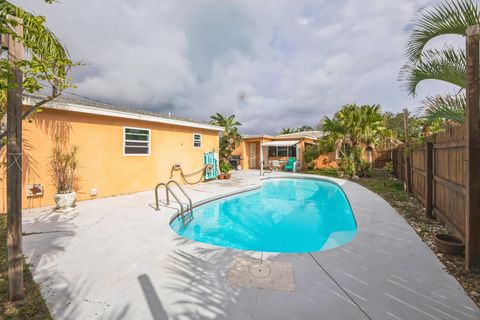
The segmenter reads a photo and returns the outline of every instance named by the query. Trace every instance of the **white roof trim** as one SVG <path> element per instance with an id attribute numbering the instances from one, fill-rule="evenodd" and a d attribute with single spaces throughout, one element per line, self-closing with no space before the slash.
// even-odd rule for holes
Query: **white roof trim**
<path id="1" fill-rule="evenodd" d="M 301 141 L 297 140 L 288 140 L 286 141 L 276 141 L 268 142 L 261 144 L 264 146 L 293 146 L 299 143 Z"/>
<path id="2" fill-rule="evenodd" d="M 152 122 L 168 124 L 188 127 L 205 129 L 219 131 L 224 131 L 223 127 L 207 124 L 185 121 L 186 120 L 171 119 L 149 115 L 146 115 L 116 110 L 109 110 L 87 106 L 80 104 L 67 102 L 59 104 L 61 102 L 55 103 L 56 104 L 48 103 L 41 107 L 52 109 L 91 114 L 115 117 L 127 119 L 131 119 Z M 33 106 L 35 102 L 34 98 L 26 96 L 24 102 L 25 105 Z"/>

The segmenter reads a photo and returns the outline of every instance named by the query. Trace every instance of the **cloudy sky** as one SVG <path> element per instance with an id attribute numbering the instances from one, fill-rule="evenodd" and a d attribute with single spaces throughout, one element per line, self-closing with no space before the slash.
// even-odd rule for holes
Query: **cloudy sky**
<path id="1" fill-rule="evenodd" d="M 412 18 L 421 7 L 433 3 L 427 0 L 337 0 L 273 0 L 269 1 L 247 0 L 62 0 L 52 5 L 43 4 L 41 0 L 17 0 L 12 2 L 47 17 L 48 25 L 66 44 L 74 60 L 87 64 L 71 73 L 77 87 L 73 92 L 101 101 L 163 112 L 204 120 L 216 112 L 236 115 L 243 124 L 242 133 L 276 133 L 283 127 L 317 124 L 322 116 L 332 114 L 341 106 L 347 103 L 369 104 L 380 103 L 384 110 L 399 111 L 405 107 L 416 109 L 423 95 L 445 89 L 435 84 L 422 85 L 418 98 L 411 99 L 401 90 L 397 75 L 403 63 L 403 50 Z"/>

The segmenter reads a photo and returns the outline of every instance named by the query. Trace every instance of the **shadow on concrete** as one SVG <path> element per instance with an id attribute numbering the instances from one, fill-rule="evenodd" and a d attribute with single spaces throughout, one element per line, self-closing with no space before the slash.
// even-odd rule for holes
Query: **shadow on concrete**
<path id="1" fill-rule="evenodd" d="M 148 304 L 151 315 L 154 320 L 167 320 L 168 316 L 162 305 L 162 304 L 156 292 L 148 275 L 142 274 L 138 278 L 140 284 L 143 292 Z"/>
<path id="2" fill-rule="evenodd" d="M 169 262 L 167 272 L 169 273 L 168 282 L 164 287 L 174 292 L 183 298 L 174 303 L 171 315 L 171 319 L 223 319 L 227 318 L 227 311 L 232 305 L 236 304 L 240 289 L 232 286 L 228 284 L 226 279 L 229 267 L 235 255 L 231 249 L 217 248 L 196 248 L 191 252 L 186 248 L 184 249 L 176 249 L 168 258 Z M 177 247 L 188 245 L 191 241 L 180 237 L 176 239 Z"/>

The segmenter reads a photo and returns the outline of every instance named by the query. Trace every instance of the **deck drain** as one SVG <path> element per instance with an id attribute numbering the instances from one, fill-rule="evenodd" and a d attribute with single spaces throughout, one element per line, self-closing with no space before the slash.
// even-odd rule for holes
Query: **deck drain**
<path id="1" fill-rule="evenodd" d="M 264 264 L 255 264 L 251 266 L 249 271 L 252 276 L 259 278 L 264 278 L 268 277 L 271 273 L 271 271 L 269 267 Z"/>
<path id="2" fill-rule="evenodd" d="M 291 263 L 287 261 L 274 261 L 255 259 L 248 257 L 235 257 L 232 262 L 227 275 L 227 280 L 229 284 L 239 287 L 255 288 L 286 291 L 295 291 L 295 283 L 293 273 L 293 267 Z"/>

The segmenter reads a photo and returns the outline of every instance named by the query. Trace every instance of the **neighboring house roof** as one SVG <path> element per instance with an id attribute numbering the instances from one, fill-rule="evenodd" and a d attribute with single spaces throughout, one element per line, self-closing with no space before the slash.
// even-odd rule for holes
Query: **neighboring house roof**
<path id="1" fill-rule="evenodd" d="M 284 134 L 276 135 L 275 138 L 311 138 L 315 140 L 322 137 L 324 132 L 317 130 L 314 131 L 307 131 L 292 133 L 288 134 Z"/>
<path id="2" fill-rule="evenodd" d="M 243 137 L 244 139 L 265 138 L 274 140 L 277 139 L 294 138 L 301 139 L 306 138 L 314 140 L 319 140 L 317 139 L 323 136 L 323 132 L 321 131 L 305 131 L 303 132 L 299 132 L 287 134 L 282 134 L 273 136 L 264 134 L 252 135 L 244 135 Z"/>
<path id="3" fill-rule="evenodd" d="M 57 98 L 43 105 L 42 108 L 61 110 L 98 115 L 108 116 L 128 119 L 132 119 L 182 126 L 219 131 L 223 131 L 223 127 L 212 125 L 206 122 L 199 121 L 143 110 L 135 108 L 119 106 L 104 103 L 72 99 L 61 97 L 57 97 Z M 24 105 L 32 106 L 43 99 L 45 97 L 38 95 L 23 95 L 23 101 Z"/>

